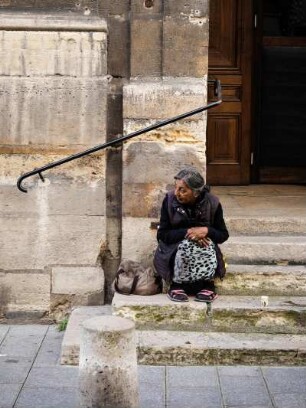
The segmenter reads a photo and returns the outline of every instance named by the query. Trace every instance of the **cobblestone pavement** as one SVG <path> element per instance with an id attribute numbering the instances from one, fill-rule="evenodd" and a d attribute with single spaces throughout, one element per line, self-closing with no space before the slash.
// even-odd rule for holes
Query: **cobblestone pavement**
<path id="1" fill-rule="evenodd" d="M 306 367 L 210 366 L 185 367 L 163 366 L 139 366 L 140 408 L 260 408 L 306 408 Z M 59 365 L 60 348 L 63 336 L 63 332 L 58 332 L 56 326 L 32 325 L 0 325 L 0 408 L 78 408 L 78 367 L 64 366 Z"/>

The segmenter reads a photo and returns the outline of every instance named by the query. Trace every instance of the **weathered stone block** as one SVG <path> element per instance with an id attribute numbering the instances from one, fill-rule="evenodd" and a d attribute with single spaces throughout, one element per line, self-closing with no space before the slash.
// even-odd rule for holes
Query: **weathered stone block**
<path id="1" fill-rule="evenodd" d="M 47 185 L 45 189 L 48 211 L 48 215 L 52 217 L 57 216 L 78 216 L 82 214 L 95 217 L 100 216 L 105 216 L 105 210 L 102 198 L 104 194 L 105 187 L 103 181 L 91 182 L 89 179 L 87 185 L 83 184 L 69 183 L 69 181 L 59 177 L 56 181 L 53 176 L 52 185 Z M 39 182 L 39 186 L 30 190 L 28 194 L 21 195 L 20 191 L 14 186 L 1 186 L 0 193 L 0 220 L 3 217 L 10 218 L 18 216 L 29 217 L 39 217 L 41 213 L 40 201 L 42 195 L 41 188 L 43 188 Z M 72 177 L 72 174 L 67 172 L 67 178 Z M 49 182 L 48 175 L 45 183 Z M 89 173 L 87 178 L 90 178 L 90 172 L 88 168 Z M 86 194 L 86 200 L 82 199 Z M 84 178 L 86 177 L 86 173 L 84 173 Z"/>
<path id="2" fill-rule="evenodd" d="M 86 294 L 104 290 L 104 273 L 102 268 L 97 266 L 53 266 L 51 273 L 51 292 L 54 294 Z"/>
<path id="3" fill-rule="evenodd" d="M 131 12 L 134 14 L 140 14 L 149 15 L 159 13 L 161 13 L 163 9 L 163 3 L 165 3 L 161 0 L 131 0 Z"/>
<path id="4" fill-rule="evenodd" d="M 123 115 L 125 119 L 167 119 L 192 110 L 205 105 L 206 101 L 206 81 L 194 79 L 170 80 L 171 79 L 160 82 L 147 82 L 143 81 L 126 85 L 123 90 Z M 185 120 L 198 120 L 204 115 L 197 115 Z M 205 129 L 202 130 L 204 135 Z"/>
<path id="5" fill-rule="evenodd" d="M 153 258 L 153 253 L 157 246 L 156 234 L 156 230 L 152 230 L 150 227 L 151 223 L 151 220 L 147 218 L 125 217 L 123 218 L 122 235 L 122 258 L 136 261 L 145 262 Z M 141 235 L 141 241 L 139 240 Z"/>
<path id="6" fill-rule="evenodd" d="M 0 77 L 1 97 L 0 139 L 2 143 L 22 145 L 33 144 L 66 145 L 93 145 L 104 142 L 106 131 L 106 96 L 107 83 L 105 79 L 90 80 L 79 78 L 38 78 Z"/>
<path id="7" fill-rule="evenodd" d="M 187 2 L 184 0 L 166 0 L 164 7 L 164 12 L 165 16 L 187 16 L 190 20 L 194 18 L 199 18 L 208 16 L 209 10 L 209 0 L 191 0 Z"/>
<path id="8" fill-rule="evenodd" d="M 208 31 L 209 21 L 205 18 L 198 18 L 191 22 L 188 18 L 182 19 L 176 19 L 169 17 L 164 20 L 163 27 L 163 75 L 166 77 L 182 77 L 180 76 L 200 78 L 207 74 L 208 70 Z"/>
<path id="9" fill-rule="evenodd" d="M 152 76 L 157 77 L 162 75 L 162 24 L 161 17 L 157 16 L 157 19 L 136 19 L 131 21 L 131 76 L 135 77 L 139 76 L 148 77 Z"/>
<path id="10" fill-rule="evenodd" d="M 30 177 L 23 183 L 28 187 L 41 187 L 41 189 L 35 190 L 35 194 L 40 194 L 45 190 L 42 188 L 50 186 L 50 182 L 64 186 L 75 184 L 75 187 L 82 189 L 86 186 L 93 190 L 102 188 L 98 191 L 98 195 L 102 193 L 104 187 L 105 173 L 105 151 L 104 154 L 94 155 L 90 155 L 64 164 L 44 173 L 45 179 L 45 183 L 41 182 L 38 177 Z M 43 149 L 40 151 L 38 146 L 39 153 L 27 154 L 0 154 L 0 181 L 1 185 L 16 188 L 16 183 L 17 179 L 22 173 L 27 172 L 35 168 L 43 166 L 48 163 L 64 159 L 62 158 L 67 156 L 59 153 L 47 153 L 43 154 Z M 21 205 L 20 196 L 31 206 L 31 197 L 25 198 L 24 194 L 20 195 L 20 190 L 15 191 L 18 204 L 15 200 L 15 205 Z M 14 204 L 5 201 L 9 208 Z M 63 203 L 65 203 L 65 197 L 62 195 Z M 81 205 L 78 198 L 77 206 Z M 101 201 L 103 196 L 100 196 Z M 57 194 L 55 189 L 55 196 Z M 14 151 L 14 147 L 11 149 Z"/>
<path id="11" fill-rule="evenodd" d="M 26 270 L 33 269 L 41 269 L 50 264 L 95 264 L 100 253 L 101 247 L 105 241 L 105 192 L 104 183 L 100 184 L 94 181 L 86 183 L 73 184 L 73 175 L 77 178 L 76 173 L 71 173 L 66 169 L 65 178 L 58 176 L 53 178 L 51 183 L 47 177 L 45 183 L 40 183 L 26 195 L 18 191 L 16 186 L 8 186 L 0 190 L 3 197 L 1 209 L 1 221 L 2 231 L 0 241 L 0 267 L 7 270 L 14 269 Z M 12 177 L 12 182 L 17 180 L 17 176 L 13 179 L 11 170 L 7 177 L 7 184 Z M 88 208 L 85 199 L 87 192 L 90 199 Z M 10 157 L 10 164 L 14 165 L 13 159 Z M 5 180 L 5 172 L 0 179 Z M 56 179 L 61 185 L 57 186 Z M 85 167 L 86 173 L 90 169 Z"/>
<path id="12" fill-rule="evenodd" d="M 36 0 L 2 0 L 0 4 L 0 8 L 13 7 L 11 8 L 20 7 L 33 7 L 35 4 Z"/>
<path id="13" fill-rule="evenodd" d="M 22 270 L 33 268 L 42 268 L 47 265 L 60 263 L 81 264 L 95 264 L 99 255 L 103 239 L 105 227 L 105 221 L 104 217 L 92 217 L 84 215 L 74 216 L 47 216 L 42 213 L 38 218 L 20 216 L 1 220 L 2 226 L 2 234 L 3 240 L 1 250 L 1 267 L 7 269 L 18 268 Z"/>
<path id="14" fill-rule="evenodd" d="M 128 13 L 130 9 L 130 1 L 128 0 L 97 0 L 99 10 L 99 14 L 105 16 L 117 16 Z"/>
<path id="15" fill-rule="evenodd" d="M 51 270 L 51 292 L 50 313 L 57 321 L 71 313 L 72 309 L 78 306 L 103 305 L 104 303 L 104 273 L 102 268 L 98 266 L 77 266 L 67 265 L 65 266 L 53 266 Z"/>
<path id="16" fill-rule="evenodd" d="M 124 152 L 123 161 L 125 169 L 124 176 L 124 187 L 131 183 L 150 183 L 154 180 L 154 184 L 159 184 L 162 188 L 169 184 L 173 185 L 173 177 L 181 168 L 191 164 L 204 173 L 205 165 L 205 156 L 204 143 L 190 144 L 168 144 L 149 142 L 132 142 L 127 144 Z M 153 165 L 148 166 L 149 162 Z M 124 189 L 128 192 L 128 188 Z"/>
<path id="17" fill-rule="evenodd" d="M 40 76 L 52 76 L 57 75 L 61 76 L 84 77 L 97 77 L 107 75 L 106 46 L 107 37 L 105 32 L 65 32 L 17 31 L 0 31 L 2 44 L 0 54 L 0 75 L 10 76 L 23 76 L 27 77 Z"/>
<path id="18" fill-rule="evenodd" d="M 135 142 L 129 144 L 124 152 L 124 163 L 125 167 L 123 197 L 123 212 L 124 216 L 138 217 L 159 218 L 161 203 L 167 189 L 172 188 L 174 181 L 174 176 L 179 170 L 187 165 L 192 165 L 198 168 L 205 177 L 205 161 L 204 146 L 199 144 L 195 145 L 179 144 L 181 145 L 164 145 L 160 143 L 151 143 Z M 153 166 L 147 166 L 146 163 L 153 163 Z"/>
<path id="19" fill-rule="evenodd" d="M 0 315 L 10 312 L 38 311 L 43 312 L 47 312 L 49 308 L 50 296 L 50 275 L 48 271 L 44 270 L 34 270 L 22 271 L 16 270 L 8 271 L 0 270 Z"/>
<path id="20" fill-rule="evenodd" d="M 106 24 L 104 20 L 99 17 L 81 12 L 72 14 L 68 13 L 60 13 L 56 12 L 64 10 L 56 10 L 56 7 L 50 8 L 44 3 L 44 14 L 40 10 L 37 12 L 36 8 L 29 13 L 17 12 L 10 9 L 2 13 L 1 14 L 1 20 L 0 29 L 8 31 L 12 31 L 16 30 L 21 31 L 60 31 L 93 32 L 106 32 Z M 54 4 L 53 0 L 50 1 Z"/>
<path id="21" fill-rule="evenodd" d="M 51 294 L 50 299 L 50 307 L 49 314 L 51 318 L 58 322 L 69 316 L 74 308 L 81 306 L 96 306 L 104 304 L 104 292 L 96 291 L 97 292 L 86 294 Z"/>
<path id="22" fill-rule="evenodd" d="M 141 218 L 145 217 L 158 219 L 160 215 L 160 206 L 166 192 L 162 189 L 160 184 L 154 183 L 131 183 L 133 182 L 127 184 L 127 188 L 124 190 L 123 199 L 124 204 L 123 207 L 123 217 L 134 217 Z M 128 192 L 132 192 L 132 195 L 130 197 Z M 140 205 L 137 203 L 143 203 Z"/>
<path id="23" fill-rule="evenodd" d="M 146 141 L 164 143 L 168 144 L 173 143 L 185 143 L 191 144 L 205 141 L 205 136 L 202 130 L 206 128 L 206 115 L 202 114 L 194 115 L 194 120 L 187 119 L 178 121 L 172 124 L 164 126 L 155 130 L 151 130 L 142 135 L 135 137 L 134 141 Z M 125 133 L 128 134 L 144 129 L 156 124 L 158 120 L 140 120 L 126 119 L 124 122 Z"/>

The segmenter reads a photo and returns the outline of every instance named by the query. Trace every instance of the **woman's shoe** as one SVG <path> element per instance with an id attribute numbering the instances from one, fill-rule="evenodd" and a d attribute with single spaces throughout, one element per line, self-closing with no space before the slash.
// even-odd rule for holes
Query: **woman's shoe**
<path id="1" fill-rule="evenodd" d="M 187 295 L 184 290 L 180 289 L 173 289 L 168 291 L 167 295 L 172 301 L 179 302 L 188 302 L 189 300 Z"/>
<path id="2" fill-rule="evenodd" d="M 215 300 L 218 296 L 217 294 L 212 291 L 204 289 L 202 290 L 196 294 L 194 301 L 205 302 L 210 303 Z"/>

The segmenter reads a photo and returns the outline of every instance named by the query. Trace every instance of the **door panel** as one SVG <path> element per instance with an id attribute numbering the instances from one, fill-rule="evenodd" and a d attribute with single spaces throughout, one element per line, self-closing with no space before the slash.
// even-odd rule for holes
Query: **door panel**
<path id="1" fill-rule="evenodd" d="M 237 38 L 236 34 L 237 30 L 237 0 L 210 0 L 210 21 L 209 34 L 210 38 L 209 43 L 209 64 L 212 69 L 220 68 L 221 69 L 233 69 L 237 68 Z"/>
<path id="2" fill-rule="evenodd" d="M 251 105 L 250 101 L 251 87 L 252 13 L 252 0 L 210 0 L 210 31 L 209 54 L 209 77 L 220 79 L 222 85 L 223 103 L 208 112 L 207 143 L 207 182 L 214 185 L 249 184 L 250 177 Z M 209 87 L 209 100 L 213 100 L 213 90 Z"/>

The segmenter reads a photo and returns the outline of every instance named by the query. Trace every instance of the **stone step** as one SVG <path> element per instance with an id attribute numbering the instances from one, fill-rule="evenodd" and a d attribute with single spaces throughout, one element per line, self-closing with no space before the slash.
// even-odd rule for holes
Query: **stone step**
<path id="1" fill-rule="evenodd" d="M 81 328 L 82 323 L 86 320 L 96 316 L 107 315 L 112 315 L 112 307 L 109 305 L 105 305 L 103 306 L 84 306 L 76 308 L 71 313 L 66 330 L 64 336 L 62 344 L 61 353 L 61 358 L 60 360 L 61 364 L 74 365 L 78 365 L 79 357 L 79 351 Z"/>
<path id="2" fill-rule="evenodd" d="M 239 235 L 269 235 L 267 236 L 276 235 L 306 235 L 306 217 L 298 216 L 293 217 L 277 216 L 254 216 L 250 215 L 236 216 L 231 215 L 226 217 L 226 224 L 230 233 L 230 236 Z"/>
<path id="3" fill-rule="evenodd" d="M 189 302 L 179 303 L 171 301 L 165 294 L 150 296 L 139 296 L 133 295 L 127 296 L 116 293 L 113 300 L 113 314 L 131 319 L 135 321 L 137 329 L 144 330 L 204 331 L 245 332 L 250 332 L 298 334 L 306 333 L 306 297 L 269 297 L 268 306 L 262 308 L 261 297 L 243 296 L 220 296 L 211 304 L 195 302 L 191 296 Z"/>
<path id="4" fill-rule="evenodd" d="M 217 293 L 224 295 L 248 295 L 259 296 L 263 295 L 278 296 L 306 296 L 306 265 L 249 265 L 229 264 L 227 268 L 227 273 L 223 281 L 216 280 Z"/>
<path id="5" fill-rule="evenodd" d="M 158 331 L 140 331 L 138 334 L 138 360 L 139 364 L 150 365 L 179 365 L 184 366 L 193 365 L 234 365 L 238 364 L 247 365 L 292 365 L 297 366 L 306 364 L 306 335 L 299 335 L 277 334 L 277 335 L 257 333 L 210 333 L 188 332 Z"/>
<path id="6" fill-rule="evenodd" d="M 222 244 L 222 249 L 228 263 L 239 264 L 275 264 L 281 262 L 287 262 L 291 264 L 306 264 L 306 236 L 268 236 L 240 236 L 232 236 L 228 241 Z"/>
<path id="7" fill-rule="evenodd" d="M 138 339 L 138 358 L 139 364 L 158 365 L 213 365 L 217 364 L 224 365 L 244 364 L 249 365 L 306 365 L 306 335 L 247 333 L 189 332 L 167 331 L 136 331 Z M 110 314 L 110 307 L 89 307 L 76 308 L 72 313 L 64 337 L 62 345 L 61 364 L 78 365 L 81 328 L 82 321 L 97 315 Z"/>

